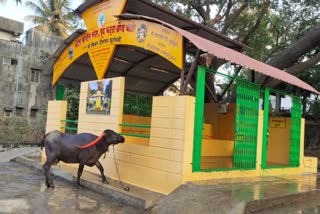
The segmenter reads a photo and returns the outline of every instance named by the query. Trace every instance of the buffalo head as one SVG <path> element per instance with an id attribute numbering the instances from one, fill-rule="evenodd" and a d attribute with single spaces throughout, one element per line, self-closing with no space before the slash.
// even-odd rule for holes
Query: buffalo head
<path id="1" fill-rule="evenodd" d="M 123 137 L 115 132 L 111 130 L 107 129 L 105 130 L 104 131 L 104 142 L 110 145 L 113 144 L 115 144 L 124 143 L 125 141 L 124 137 Z"/>

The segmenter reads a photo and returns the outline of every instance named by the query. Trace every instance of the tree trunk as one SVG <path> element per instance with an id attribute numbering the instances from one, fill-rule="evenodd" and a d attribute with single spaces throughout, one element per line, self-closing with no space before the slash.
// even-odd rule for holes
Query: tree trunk
<path id="1" fill-rule="evenodd" d="M 295 64 L 301 56 L 302 56 L 319 45 L 320 45 L 320 24 L 317 24 L 317 25 L 304 34 L 302 37 L 287 48 L 279 52 L 272 57 L 271 58 L 268 63 L 269 64 L 280 69 L 283 69 L 288 68 Z"/>
<path id="2" fill-rule="evenodd" d="M 304 34 L 301 38 L 294 42 L 287 48 L 273 55 L 267 63 L 272 66 L 281 69 L 281 70 L 292 67 L 294 65 L 295 65 L 298 60 L 307 53 L 309 52 L 316 47 L 320 45 L 320 23 L 317 24 L 317 25 Z M 259 77 L 257 77 L 258 82 L 261 83 L 266 82 L 266 77 L 259 75 Z M 294 71 L 296 73 L 303 71 L 305 67 L 301 66 L 298 72 L 295 68 Z"/>

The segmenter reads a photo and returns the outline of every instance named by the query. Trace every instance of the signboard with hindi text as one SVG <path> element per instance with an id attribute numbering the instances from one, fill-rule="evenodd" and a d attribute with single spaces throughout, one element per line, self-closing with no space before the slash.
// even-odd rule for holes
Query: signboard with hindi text
<path id="1" fill-rule="evenodd" d="M 183 42 L 182 35 L 177 32 L 162 25 L 148 21 L 138 20 L 116 20 L 108 23 L 100 28 L 95 28 L 86 32 L 73 41 L 64 51 L 54 65 L 53 84 L 54 86 L 67 67 L 75 61 L 79 57 L 85 53 L 88 53 L 98 79 L 103 79 L 112 59 L 116 45 L 130 45 L 140 47 L 154 52 L 163 57 L 181 69 L 183 66 Z"/>
<path id="2" fill-rule="evenodd" d="M 271 128 L 285 128 L 286 126 L 286 119 L 284 118 L 270 118 L 270 122 L 269 123 Z"/>
<path id="3" fill-rule="evenodd" d="M 126 3 L 126 0 L 104 0 L 104 1 L 91 7 L 82 13 L 81 16 L 83 19 L 88 30 L 100 28 L 105 27 L 105 23 L 106 24 L 110 22 L 118 19 L 114 16 L 121 14 L 123 11 L 124 7 Z"/>

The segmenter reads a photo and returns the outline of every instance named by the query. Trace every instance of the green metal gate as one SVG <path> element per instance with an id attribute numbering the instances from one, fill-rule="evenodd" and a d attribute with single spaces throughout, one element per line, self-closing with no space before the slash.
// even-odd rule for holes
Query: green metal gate
<path id="1" fill-rule="evenodd" d="M 290 138 L 289 164 L 289 166 L 267 166 L 267 153 L 268 149 L 267 146 L 268 142 L 269 116 L 269 102 L 270 92 L 271 90 L 274 94 L 289 95 L 279 91 L 273 90 L 275 89 L 266 88 L 264 92 L 265 93 L 264 98 L 264 120 L 263 135 L 262 154 L 262 158 L 261 163 L 263 169 L 276 167 L 280 168 L 291 167 L 299 167 L 300 163 L 300 147 L 301 119 L 302 107 L 301 98 L 290 95 L 292 99 L 291 119 Z"/>
<path id="2" fill-rule="evenodd" d="M 299 166 L 300 158 L 300 138 L 301 122 L 301 118 L 302 108 L 301 99 L 297 97 L 292 97 L 293 107 L 292 105 L 291 120 L 291 128 L 290 133 L 291 131 L 290 138 L 290 154 L 289 165 L 294 167 L 298 167 Z"/>
<path id="3" fill-rule="evenodd" d="M 237 86 L 236 109 L 235 136 L 234 157 L 234 168 L 245 169 L 255 169 L 256 165 L 257 135 L 258 131 L 259 99 L 260 99 L 260 86 L 246 81 L 241 80 L 237 80 Z"/>
<path id="4" fill-rule="evenodd" d="M 206 72 L 219 73 L 201 66 L 198 67 L 197 75 L 195 117 L 194 140 L 192 169 L 194 172 L 199 171 L 213 171 L 228 170 L 251 169 L 256 169 L 256 157 L 257 141 L 259 108 L 260 90 L 260 86 L 240 79 L 236 79 L 237 87 L 236 107 L 235 130 L 235 141 L 233 163 L 233 168 L 227 168 L 201 169 L 201 161 L 203 129 L 204 113 L 205 82 L 205 76 Z M 231 79 L 235 79 L 236 78 L 224 75 Z"/>

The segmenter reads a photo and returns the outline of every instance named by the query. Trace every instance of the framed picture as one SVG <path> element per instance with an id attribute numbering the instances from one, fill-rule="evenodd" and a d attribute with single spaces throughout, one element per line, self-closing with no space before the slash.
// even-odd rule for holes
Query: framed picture
<path id="1" fill-rule="evenodd" d="M 112 80 L 100 80 L 102 81 L 97 81 L 88 83 L 87 102 L 86 108 L 86 112 L 89 114 L 103 114 L 110 115 L 111 104 L 112 96 Z"/>

